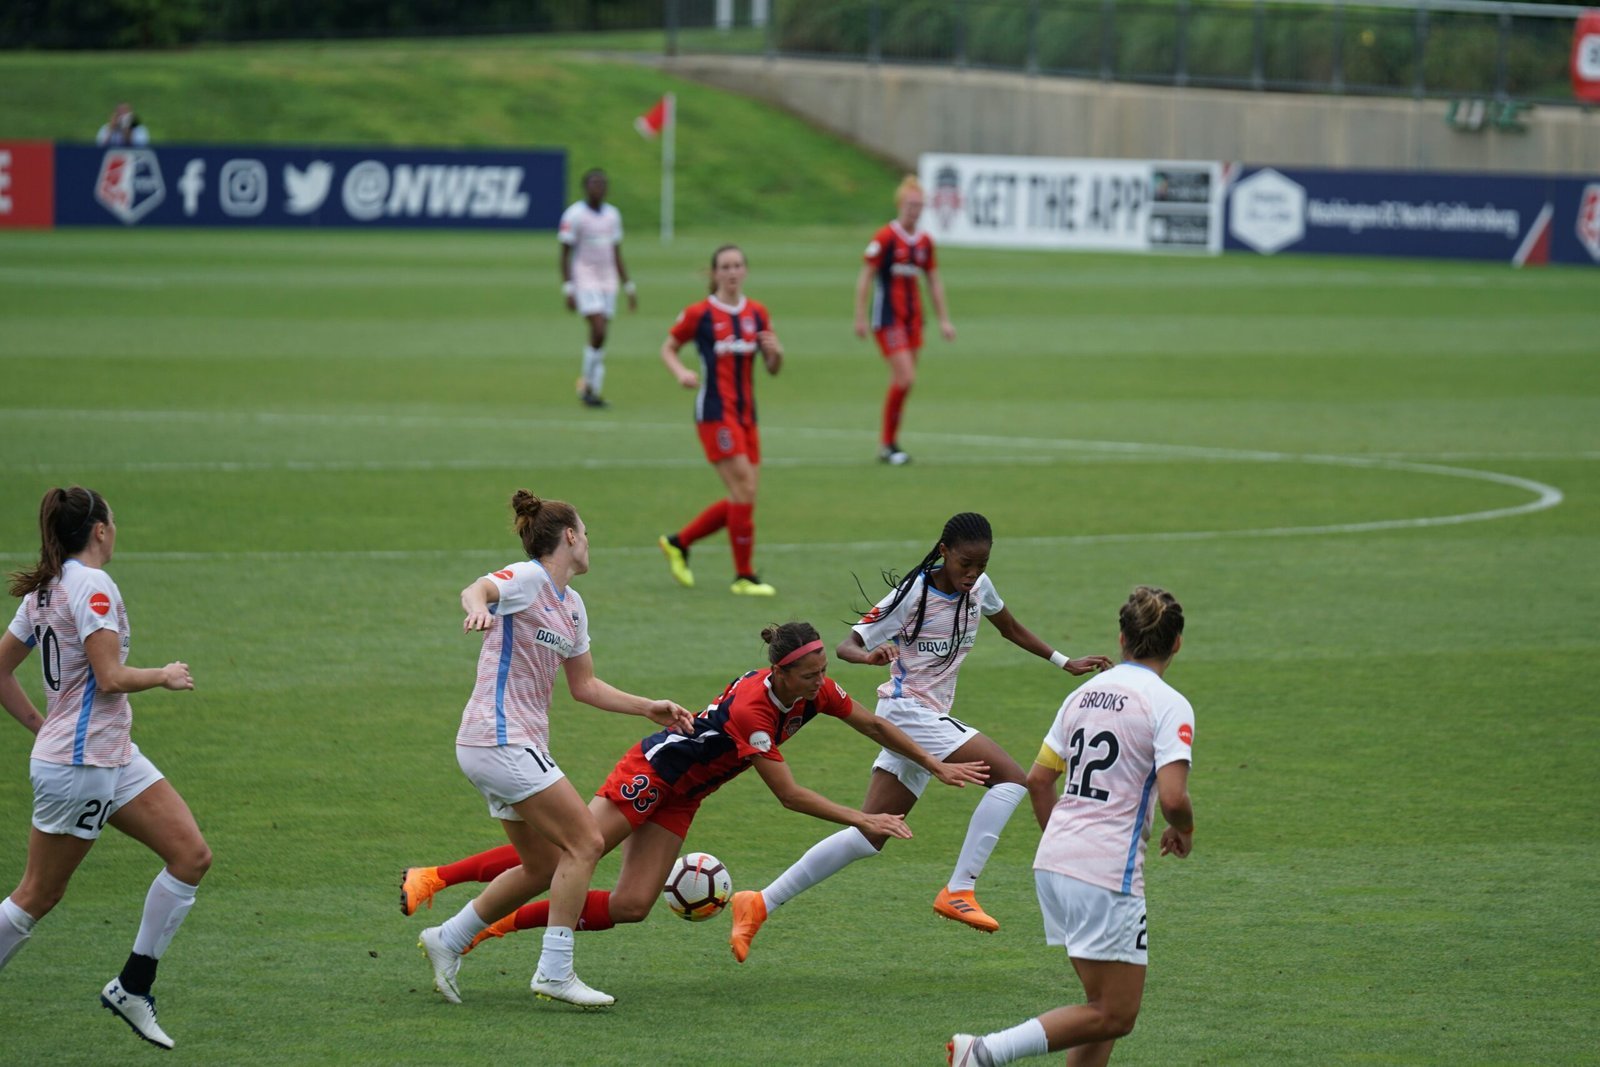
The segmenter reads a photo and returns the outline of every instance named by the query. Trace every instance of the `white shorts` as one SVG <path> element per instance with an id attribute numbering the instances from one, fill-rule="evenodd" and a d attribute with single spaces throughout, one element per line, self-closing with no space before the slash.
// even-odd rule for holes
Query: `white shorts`
<path id="1" fill-rule="evenodd" d="M 139 750 L 135 743 L 131 761 L 122 767 L 107 767 L 59 764 L 30 759 L 30 777 L 34 794 L 32 825 L 43 833 L 71 835 L 88 840 L 97 839 L 113 813 L 165 776 Z"/>
<path id="2" fill-rule="evenodd" d="M 457 745 L 457 761 L 463 772 L 488 802 L 489 814 L 494 818 L 507 821 L 524 821 L 512 806 L 548 788 L 565 776 L 548 753 L 540 752 L 529 746 L 508 745 L 493 747 L 480 747 Z"/>
<path id="3" fill-rule="evenodd" d="M 574 299 L 577 312 L 586 317 L 596 314 L 601 314 L 609 320 L 615 316 L 617 292 L 614 288 L 610 289 L 579 287 L 574 292 Z"/>
<path id="4" fill-rule="evenodd" d="M 977 729 L 948 715 L 943 715 L 917 701 L 903 698 L 880 698 L 874 712 L 899 728 L 922 748 L 937 759 L 942 760 L 981 733 Z M 882 769 L 892 774 L 917 797 L 921 796 L 932 776 L 926 769 L 898 754 L 883 748 L 873 765 L 874 769 Z"/>
<path id="5" fill-rule="evenodd" d="M 1118 892 L 1052 871 L 1035 870 L 1036 890 L 1042 914 L 1047 944 L 1064 946 L 1069 957 L 1086 960 L 1115 961 L 1147 966 L 1146 906 L 1144 898 Z"/>

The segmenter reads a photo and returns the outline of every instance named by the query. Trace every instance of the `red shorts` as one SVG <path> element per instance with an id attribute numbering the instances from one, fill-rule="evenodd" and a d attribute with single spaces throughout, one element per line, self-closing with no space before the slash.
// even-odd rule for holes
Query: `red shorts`
<path id="1" fill-rule="evenodd" d="M 735 455 L 745 455 L 752 465 L 759 465 L 760 459 L 759 431 L 755 424 L 743 425 L 729 421 L 696 423 L 697 429 L 707 460 L 714 464 Z"/>
<path id="2" fill-rule="evenodd" d="M 909 323 L 897 322 L 885 327 L 874 328 L 874 334 L 882 355 L 886 358 L 900 351 L 908 351 L 915 355 L 922 346 L 922 324 L 920 320 Z"/>
<path id="3" fill-rule="evenodd" d="M 685 838 L 702 798 L 690 800 L 675 796 L 668 785 L 657 776 L 639 747 L 635 746 L 618 763 L 595 795 L 611 801 L 635 829 L 647 822 L 653 823 L 681 838 Z"/>

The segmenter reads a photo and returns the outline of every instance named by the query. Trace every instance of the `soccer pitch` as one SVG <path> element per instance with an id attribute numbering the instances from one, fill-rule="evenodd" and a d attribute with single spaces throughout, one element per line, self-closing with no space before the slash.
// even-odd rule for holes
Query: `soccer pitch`
<path id="1" fill-rule="evenodd" d="M 517 555 L 506 502 L 517 486 L 576 503 L 591 530 L 594 570 L 582 579 L 598 675 L 621 687 L 702 707 L 733 675 L 762 663 L 761 625 L 807 618 L 832 647 L 885 570 L 911 567 L 954 511 L 984 511 L 997 533 L 989 574 L 1019 621 L 1072 654 L 1115 653 L 1115 608 L 1139 581 L 1170 587 L 1189 616 L 1184 648 L 1168 677 L 1195 705 L 1195 855 L 1148 861 L 1151 962 L 1143 1014 L 1113 1063 L 1595 1063 L 1600 866 L 1595 864 L 1600 630 L 1600 273 L 1451 263 L 1078 256 L 940 250 L 958 341 L 929 340 L 900 440 L 915 462 L 894 470 L 873 461 L 886 369 L 850 331 L 850 293 L 866 230 L 818 229 L 683 234 L 668 248 L 635 231 L 625 248 L 643 309 L 613 324 L 604 412 L 576 403 L 581 326 L 560 304 L 552 236 L 101 232 L 0 235 L 0 561 L 8 572 L 33 562 L 42 490 L 79 481 L 105 493 L 121 527 L 112 572 L 128 601 L 135 664 L 190 663 L 196 692 L 135 695 L 135 739 L 189 800 L 217 858 L 155 987 L 178 1056 L 199 1063 L 936 1064 L 952 1030 L 992 1030 L 1080 996 L 1064 957 L 1043 945 L 1029 864 L 1038 834 L 1023 804 L 978 887 L 1001 932 L 988 938 L 932 915 L 977 795 L 932 787 L 908 820 L 916 834 L 776 911 L 743 966 L 728 953 L 726 916 L 691 926 L 659 908 L 644 924 L 578 937 L 578 972 L 619 1003 L 592 1015 L 531 999 L 536 935 L 489 942 L 465 959 L 460 1007 L 439 1000 L 415 936 L 471 896 L 458 886 L 421 918 L 396 912 L 399 868 L 451 860 L 504 839 L 454 762 L 452 739 L 472 680 L 478 639 L 461 635 L 458 589 Z M 730 238 L 749 254 L 748 293 L 768 306 L 789 354 L 782 375 L 758 380 L 764 458 L 755 563 L 781 595 L 770 603 L 732 597 L 725 537 L 695 546 L 696 590 L 673 585 L 654 543 L 720 493 L 691 429 L 691 402 L 655 356 L 672 317 L 703 294 L 710 250 Z M 1 1061 L 46 1065 L 151 1055 L 95 998 L 126 957 L 156 859 L 112 832 L 0 979 Z M 1071 680 L 984 629 L 963 673 L 955 709 L 1027 765 Z M 833 827 L 786 811 L 748 774 L 707 802 L 686 844 L 724 860 L 738 888 L 758 888 Z M 642 722 L 575 706 L 558 683 L 551 747 L 585 796 L 643 732 Z M 851 730 L 817 721 L 783 749 L 800 782 L 852 806 L 862 798 L 873 750 Z M 0 729 L 0 893 L 21 876 L 30 804 L 25 731 Z M 831 673 L 870 708 L 879 672 L 837 663 Z M 21 674 L 40 701 L 36 659 Z"/>

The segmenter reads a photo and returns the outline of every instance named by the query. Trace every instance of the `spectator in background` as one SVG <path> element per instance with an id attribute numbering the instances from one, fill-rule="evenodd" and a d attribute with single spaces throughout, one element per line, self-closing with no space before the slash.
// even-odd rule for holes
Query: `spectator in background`
<path id="1" fill-rule="evenodd" d="M 106 123 L 99 128 L 96 137 L 96 144 L 100 146 L 118 147 L 123 146 L 141 146 L 149 144 L 149 136 L 147 128 L 132 110 L 130 104 L 123 102 L 117 105 Z"/>

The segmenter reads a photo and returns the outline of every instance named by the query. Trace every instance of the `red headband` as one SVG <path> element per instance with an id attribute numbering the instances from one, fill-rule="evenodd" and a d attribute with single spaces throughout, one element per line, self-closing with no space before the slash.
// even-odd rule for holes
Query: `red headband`
<path id="1" fill-rule="evenodd" d="M 824 646 L 822 641 L 818 639 L 801 646 L 784 656 L 777 662 L 776 666 L 786 666 L 812 652 L 822 650 Z"/>

